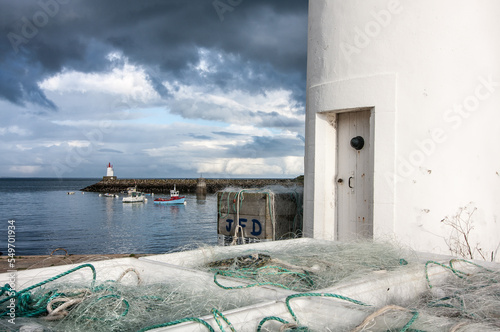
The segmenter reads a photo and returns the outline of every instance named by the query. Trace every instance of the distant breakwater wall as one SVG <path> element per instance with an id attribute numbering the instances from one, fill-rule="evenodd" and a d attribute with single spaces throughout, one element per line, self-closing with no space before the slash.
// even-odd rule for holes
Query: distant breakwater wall
<path id="1" fill-rule="evenodd" d="M 127 190 L 127 188 L 137 186 L 137 190 L 148 193 L 169 193 L 175 184 L 177 190 L 181 193 L 195 193 L 198 186 L 199 181 L 204 181 L 206 184 L 206 193 L 214 193 L 228 187 L 243 188 L 259 188 L 272 185 L 277 185 L 289 187 L 303 184 L 299 179 L 117 179 L 115 180 L 103 180 L 80 190 L 92 192 L 104 192 L 115 193 Z"/>

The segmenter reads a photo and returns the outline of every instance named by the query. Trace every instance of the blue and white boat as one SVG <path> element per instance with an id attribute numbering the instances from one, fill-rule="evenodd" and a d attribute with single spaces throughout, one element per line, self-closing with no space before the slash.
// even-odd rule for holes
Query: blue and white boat
<path id="1" fill-rule="evenodd" d="M 155 204 L 167 204 L 165 205 L 174 204 L 186 204 L 185 200 L 185 196 L 179 196 L 179 192 L 175 190 L 177 189 L 176 188 L 174 184 L 174 189 L 170 191 L 170 197 L 168 198 L 156 198 L 154 201 Z"/>

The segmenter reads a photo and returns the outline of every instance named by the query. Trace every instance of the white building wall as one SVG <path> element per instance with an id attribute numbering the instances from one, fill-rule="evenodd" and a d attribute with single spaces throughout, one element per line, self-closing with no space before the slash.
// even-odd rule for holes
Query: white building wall
<path id="1" fill-rule="evenodd" d="M 460 208 L 467 207 L 467 212 L 477 208 L 472 217 L 471 246 L 481 248 L 488 257 L 500 250 L 500 150 L 497 146 L 500 140 L 500 45 L 498 38 L 500 31 L 500 0 L 418 0 L 310 0 L 309 17 L 305 185 L 305 235 L 320 238 L 335 238 L 335 150 L 335 130 L 329 119 L 331 112 L 353 108 L 373 108 L 375 158 L 374 167 L 374 238 L 393 238 L 418 250 L 449 254 L 449 247 L 446 242 L 452 233 L 452 228 L 440 221 L 456 214 Z"/>

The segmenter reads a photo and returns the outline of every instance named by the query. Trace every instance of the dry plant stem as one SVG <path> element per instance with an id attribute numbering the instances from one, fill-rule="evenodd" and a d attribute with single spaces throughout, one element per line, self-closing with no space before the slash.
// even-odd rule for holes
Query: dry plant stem
<path id="1" fill-rule="evenodd" d="M 474 253 L 477 251 L 483 258 L 485 258 L 480 248 L 477 247 L 473 248 L 470 243 L 470 232 L 474 229 L 472 217 L 477 208 L 475 208 L 470 212 L 467 211 L 467 207 L 462 207 L 457 214 L 452 217 L 447 217 L 441 221 L 446 225 L 451 227 L 455 232 L 451 234 L 449 239 L 445 241 L 452 253 L 468 259 L 474 259 Z M 464 213 L 468 214 L 466 218 L 462 217 Z"/>

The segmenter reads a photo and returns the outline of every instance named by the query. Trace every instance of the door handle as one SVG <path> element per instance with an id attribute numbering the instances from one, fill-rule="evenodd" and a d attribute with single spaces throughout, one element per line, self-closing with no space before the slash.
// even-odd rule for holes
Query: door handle
<path id="1" fill-rule="evenodd" d="M 348 182 L 348 184 L 349 188 L 353 188 L 352 184 L 351 186 L 351 181 L 353 178 L 354 177 L 349 177 Z"/>

